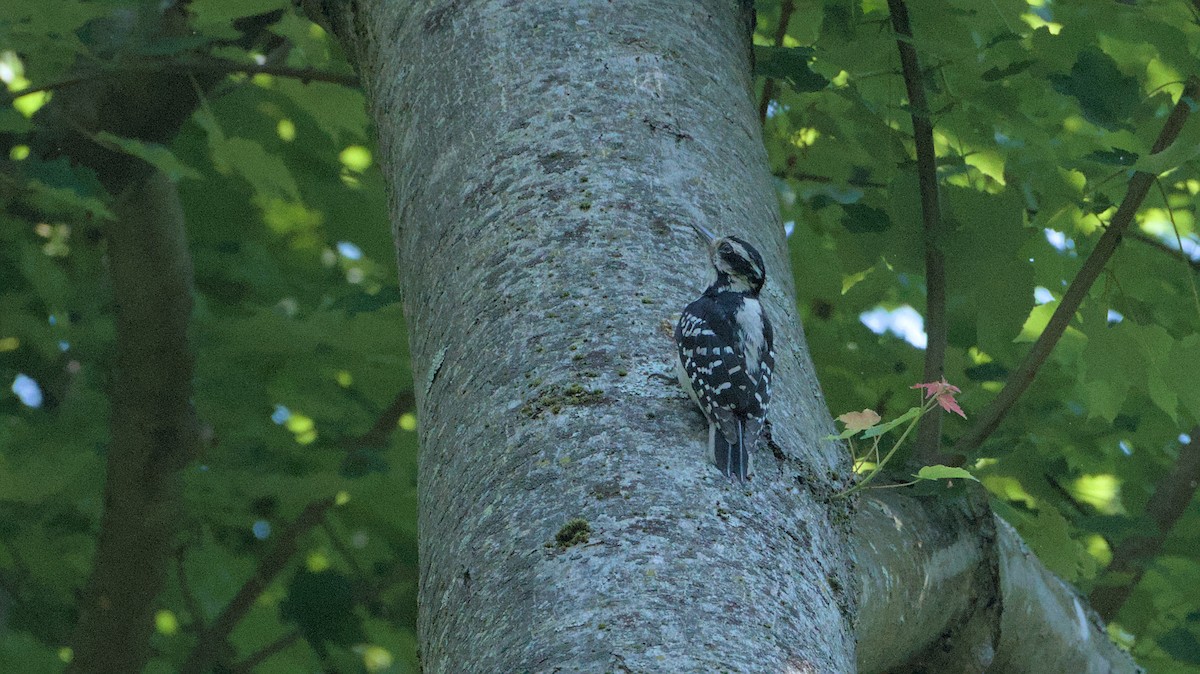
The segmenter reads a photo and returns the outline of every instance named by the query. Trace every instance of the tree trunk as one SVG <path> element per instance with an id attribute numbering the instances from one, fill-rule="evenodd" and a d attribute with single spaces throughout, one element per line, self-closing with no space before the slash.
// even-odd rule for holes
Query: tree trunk
<path id="1" fill-rule="evenodd" d="M 937 661 L 944 671 L 1038 671 L 1036 662 L 1085 663 L 1079 671 L 1130 670 L 1066 586 L 1047 574 L 976 499 L 945 503 L 893 494 L 863 500 L 857 516 L 833 493 L 845 487 L 846 456 L 824 438 L 832 429 L 795 315 L 791 277 L 750 86 L 748 8 L 727 0 L 428 0 L 345 4 L 323 18 L 354 54 L 378 125 L 381 161 L 388 176 L 421 423 L 420 642 L 426 672 L 670 671 L 833 672 L 899 670 Z M 706 424 L 674 381 L 670 324 L 707 283 L 711 270 L 690 222 L 748 238 L 765 254 L 769 279 L 763 300 L 778 334 L 772 441 L 756 450 L 757 473 L 746 486 L 730 482 L 705 460 Z M 1072 644 L 1041 638 L 1050 634 L 1077 636 Z M 855 626 L 864 651 L 855 662 Z"/>
<path id="2" fill-rule="evenodd" d="M 728 0 L 631 2 L 563 0 L 531 3 L 458 1 L 357 4 L 358 14 L 333 17 L 336 28 L 356 50 L 379 130 L 381 155 L 389 177 L 421 420 L 420 619 L 422 662 L 426 672 L 607 671 L 852 671 L 854 592 L 845 537 L 848 512 L 818 502 L 830 493 L 829 471 L 846 467 L 834 445 L 820 439 L 831 430 L 796 319 L 783 235 L 750 89 L 748 9 Z M 760 445 L 755 478 L 745 486 L 726 479 L 705 458 L 706 423 L 673 379 L 674 345 L 667 327 L 710 280 L 708 255 L 689 222 L 746 237 L 762 250 L 770 274 L 764 302 L 776 327 L 779 356 L 773 431 L 779 458 Z"/>
<path id="3" fill-rule="evenodd" d="M 190 399 L 193 358 L 186 335 L 192 304 L 192 273 L 176 186 L 156 170 L 146 180 L 134 183 L 117 199 L 114 210 L 118 219 L 107 228 L 107 249 L 116 313 L 117 344 L 112 399 L 112 437 L 108 450 L 103 519 L 92 572 L 81 605 L 70 672 L 140 672 L 149 657 L 155 599 L 163 587 L 179 518 L 182 486 L 180 471 L 193 454 L 199 438 Z"/>

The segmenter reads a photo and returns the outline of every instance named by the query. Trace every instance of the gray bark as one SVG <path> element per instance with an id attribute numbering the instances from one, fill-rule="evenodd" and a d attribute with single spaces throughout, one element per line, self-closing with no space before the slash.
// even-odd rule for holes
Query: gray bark
<path id="1" fill-rule="evenodd" d="M 737 3 L 720 0 L 473 2 L 359 3 L 357 14 L 334 17 L 335 28 L 354 45 L 379 131 L 381 158 L 390 177 L 400 265 L 421 420 L 420 619 L 422 664 L 427 672 L 608 671 L 849 671 L 853 668 L 852 581 L 844 537 L 848 515 L 815 499 L 830 492 L 826 474 L 844 463 L 834 445 L 819 439 L 831 430 L 796 318 L 783 236 L 750 90 L 748 17 Z M 765 299 L 781 348 L 773 418 L 780 459 L 760 445 L 755 479 L 743 487 L 724 478 L 705 458 L 706 425 L 673 379 L 674 345 L 666 327 L 705 286 L 711 273 L 704 246 L 687 223 L 696 220 L 721 233 L 738 233 L 761 248 L 770 273 Z M 588 522 L 588 540 L 560 546 L 555 537 L 576 517 Z"/>
<path id="2" fill-rule="evenodd" d="M 966 507 L 958 500 L 917 499 L 892 491 L 878 491 L 863 499 L 854 521 L 854 539 L 862 590 L 858 628 L 858 663 L 860 672 L 916 671 L 1018 673 L 1038 674 L 1051 672 L 1132 674 L 1140 671 L 1131 658 L 1108 639 L 1103 623 L 1073 588 L 1049 572 L 1004 521 L 994 517 L 995 537 L 980 538 L 981 518 L 995 516 Z M 993 644 L 976 638 L 962 626 L 971 622 L 978 600 L 993 601 L 980 579 L 991 575 L 990 565 L 996 564 L 1000 583 L 999 639 Z M 945 652 L 953 652 L 953 661 L 929 668 L 928 664 Z"/>

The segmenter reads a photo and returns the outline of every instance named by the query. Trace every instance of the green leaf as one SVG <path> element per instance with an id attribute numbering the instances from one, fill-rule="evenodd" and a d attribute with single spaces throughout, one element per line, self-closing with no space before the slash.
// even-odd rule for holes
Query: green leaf
<path id="1" fill-rule="evenodd" d="M 1156 640 L 1158 645 L 1172 657 L 1182 662 L 1194 665 L 1200 665 L 1200 641 L 1194 633 L 1183 627 L 1177 627 Z"/>
<path id="2" fill-rule="evenodd" d="M 1087 48 L 1080 53 L 1069 75 L 1051 75 L 1050 80 L 1053 88 L 1059 92 L 1076 98 L 1086 118 L 1096 124 L 1113 130 L 1126 123 L 1142 96 L 1136 78 L 1124 75 L 1110 56 L 1097 48 Z"/>
<path id="3" fill-rule="evenodd" d="M 890 228 L 892 223 L 887 213 L 883 210 L 862 204 L 846 204 L 841 207 L 844 213 L 841 221 L 844 227 L 849 231 L 856 234 L 881 232 Z"/>
<path id="4" fill-rule="evenodd" d="M 942 465 L 923 466 L 914 477 L 923 480 L 964 479 L 972 480 L 978 482 L 978 479 L 967 470 L 959 467 L 953 467 Z"/>
<path id="5" fill-rule="evenodd" d="M 1043 505 L 1039 510 L 1035 522 L 1030 526 L 1021 527 L 1020 530 L 1027 543 L 1033 548 L 1039 558 L 1051 571 L 1068 580 L 1075 580 L 1078 576 L 1077 560 L 1078 556 L 1077 544 L 1070 535 L 1069 523 L 1056 509 Z"/>
<path id="6" fill-rule="evenodd" d="M 141 159 L 154 166 L 165 173 L 172 182 L 178 182 L 181 178 L 200 179 L 202 175 L 182 162 L 167 148 L 157 143 L 147 142 L 136 139 L 119 137 L 106 131 L 100 131 L 94 138 L 97 143 L 111 150 L 121 152 Z"/>
<path id="7" fill-rule="evenodd" d="M 813 71 L 809 65 L 813 54 L 813 49 L 802 47 L 779 47 L 754 45 L 755 75 L 786 81 L 795 92 L 808 92 L 822 90 L 828 86 L 829 80 Z"/>
<path id="8" fill-rule="evenodd" d="M 5 106 L 0 111 L 0 133 L 23 134 L 31 130 L 33 126 L 29 119 L 10 106 Z"/>
<path id="9" fill-rule="evenodd" d="M 1119 382 L 1097 380 L 1088 381 L 1084 387 L 1086 405 L 1089 417 L 1097 417 L 1111 423 L 1119 414 L 1128 394 L 1129 388 L 1128 382 Z"/>
<path id="10" fill-rule="evenodd" d="M 1138 163 L 1139 156 L 1138 153 L 1118 148 L 1113 148 L 1106 150 L 1094 150 L 1083 158 L 1089 160 L 1108 165 L 1123 166 L 1132 166 Z M 1140 162 L 1145 163 L 1149 158 Z"/>
<path id="11" fill-rule="evenodd" d="M 965 368 L 964 372 L 969 380 L 977 382 L 992 381 L 1004 381 L 1007 377 L 1010 371 L 1008 368 L 997 362 L 993 361 L 979 365 Z"/>
<path id="12" fill-rule="evenodd" d="M 1019 60 L 1004 67 L 992 67 L 982 73 L 979 77 L 984 81 L 994 81 L 1003 79 L 1023 72 L 1031 66 L 1035 65 L 1037 61 L 1030 59 Z"/>
<path id="13" fill-rule="evenodd" d="M 321 130 L 337 145 L 343 145 L 364 140 L 366 136 L 365 131 L 369 124 L 366 111 L 365 100 L 360 90 L 336 84 L 316 81 L 305 83 L 290 79 L 278 79 L 273 87 L 292 101 L 300 111 L 308 115 Z"/>
<path id="14" fill-rule="evenodd" d="M 260 197 L 300 201 L 298 187 L 287 166 L 279 156 L 267 152 L 260 143 L 244 138 L 209 138 L 212 146 L 214 164 L 221 170 L 235 173 L 248 181 Z"/>
<path id="15" fill-rule="evenodd" d="M 888 432 L 900 425 L 910 421 L 920 415 L 921 407 L 912 407 L 904 413 L 892 420 L 875 426 L 864 431 L 862 437 L 865 439 L 878 436 Z"/>
<path id="16" fill-rule="evenodd" d="M 366 312 L 373 312 L 402 301 L 402 295 L 398 286 L 390 285 L 372 293 L 361 291 L 345 295 L 334 302 L 332 307 L 343 310 L 350 316 Z"/>
<path id="17" fill-rule="evenodd" d="M 280 604 L 280 615 L 284 621 L 296 624 L 300 632 L 319 653 L 325 653 L 328 643 L 347 647 L 365 641 L 361 619 L 354 610 L 354 600 L 353 587 L 348 577 L 330 568 L 314 573 L 303 569 L 293 577 L 287 588 L 287 596 Z"/>
<path id="18" fill-rule="evenodd" d="M 1167 172 L 1195 159 L 1200 153 L 1200 125 L 1191 123 L 1186 125 L 1180 135 L 1172 144 L 1162 151 L 1145 157 L 1134 164 L 1134 169 L 1155 175 L 1159 175 Z M 1195 110 L 1197 106 L 1196 102 L 1189 99 L 1183 103 L 1189 105 Z"/>
<path id="19" fill-rule="evenodd" d="M 1036 306 L 1031 310 L 1019 334 L 1013 341 L 1020 343 L 1035 342 L 1045 329 L 1059 304 L 1058 299 L 1044 304 Z"/>
<path id="20" fill-rule="evenodd" d="M 1200 379 L 1200 334 L 1192 334 L 1176 341 L 1167 359 L 1167 366 L 1164 371 L 1164 375 L 1177 395 L 1180 404 L 1193 419 L 1200 419 L 1200 388 L 1197 384 Z"/>
<path id="21" fill-rule="evenodd" d="M 856 285 L 866 279 L 872 272 L 876 270 L 877 266 L 873 266 L 853 274 L 848 274 L 843 276 L 842 281 L 841 294 L 845 295 L 850 290 Z"/>
<path id="22" fill-rule="evenodd" d="M 78 217 L 89 217 L 102 220 L 114 220 L 115 216 L 103 201 L 93 197 L 83 196 L 73 189 L 52 187 L 38 180 L 32 180 L 25 184 L 28 191 L 25 196 L 30 205 L 42 212 L 49 215 L 57 214 L 61 217 L 68 213 Z"/>
<path id="23" fill-rule="evenodd" d="M 205 0 L 190 8 L 190 12 L 194 15 L 196 25 L 209 34 L 221 36 L 238 35 L 232 27 L 233 22 L 239 18 L 264 14 L 274 11 L 287 10 L 288 6 L 287 0 Z"/>

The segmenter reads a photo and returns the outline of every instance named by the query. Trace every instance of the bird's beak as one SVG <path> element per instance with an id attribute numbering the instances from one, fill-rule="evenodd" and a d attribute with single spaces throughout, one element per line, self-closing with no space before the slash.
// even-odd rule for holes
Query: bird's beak
<path id="1" fill-rule="evenodd" d="M 717 239 L 716 235 L 710 230 L 698 223 L 692 222 L 691 224 L 696 231 L 702 235 L 706 240 L 710 244 Z"/>

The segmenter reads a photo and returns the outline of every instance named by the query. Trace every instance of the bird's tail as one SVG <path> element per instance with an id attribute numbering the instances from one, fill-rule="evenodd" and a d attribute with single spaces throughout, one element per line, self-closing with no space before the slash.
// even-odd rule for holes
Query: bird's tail
<path id="1" fill-rule="evenodd" d="M 750 471 L 750 451 L 753 440 L 747 436 L 745 420 L 737 419 L 736 424 L 737 432 L 735 440 L 731 441 L 718 429 L 716 424 L 710 424 L 710 445 L 713 461 L 722 472 L 728 477 L 745 481 Z"/>

